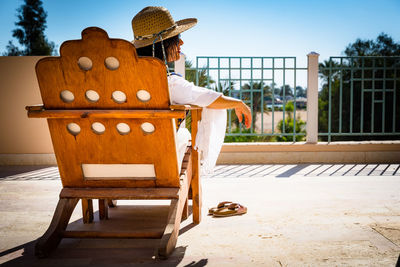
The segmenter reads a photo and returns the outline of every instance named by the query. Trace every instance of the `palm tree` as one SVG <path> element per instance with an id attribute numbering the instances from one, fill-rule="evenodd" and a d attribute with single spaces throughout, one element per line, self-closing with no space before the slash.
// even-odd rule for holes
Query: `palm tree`
<path id="1" fill-rule="evenodd" d="M 212 89 L 212 84 L 215 84 L 215 81 L 209 76 L 205 73 L 207 72 L 205 68 L 198 70 L 197 69 L 193 67 L 193 65 L 192 61 L 186 59 L 185 64 L 185 68 L 186 70 L 185 75 L 185 79 L 191 82 L 195 83 L 197 86 L 204 87 Z M 198 84 L 196 84 L 196 78 L 196 74 L 198 77 Z"/>
<path id="2" fill-rule="evenodd" d="M 323 63 L 319 63 L 319 77 L 323 79 L 324 83 L 327 83 L 330 76 L 333 80 L 338 79 L 340 75 L 339 70 L 340 65 L 338 62 L 331 60 L 324 60 L 324 62 Z M 332 68 L 330 71 L 329 68 Z"/>

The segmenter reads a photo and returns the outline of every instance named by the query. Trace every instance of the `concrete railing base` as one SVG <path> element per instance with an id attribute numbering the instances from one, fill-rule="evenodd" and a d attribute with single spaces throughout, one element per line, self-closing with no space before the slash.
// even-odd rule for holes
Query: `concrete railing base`
<path id="1" fill-rule="evenodd" d="M 313 163 L 400 163 L 400 141 L 380 141 L 378 142 L 372 141 L 370 142 L 333 142 L 329 143 L 321 142 L 314 144 L 310 144 L 302 142 L 294 143 L 225 143 L 221 151 L 217 164 L 290 164 Z"/>
<path id="2" fill-rule="evenodd" d="M 308 163 L 341 164 L 349 163 L 358 164 L 387 163 L 385 164 L 396 163 L 400 163 L 399 159 L 400 157 L 400 152 L 321 152 L 299 152 L 295 153 L 289 152 L 242 152 L 238 153 L 221 153 L 216 164 L 303 164 Z"/>
<path id="3" fill-rule="evenodd" d="M 400 141 L 372 141 L 370 142 L 334 142 L 330 143 L 320 142 L 316 144 L 310 144 L 302 142 L 292 143 L 225 143 L 222 148 L 217 164 L 290 164 L 313 163 L 339 164 L 352 163 L 364 164 L 367 163 L 400 163 Z M 56 159 L 54 154 L 0 154 L 0 165 L 56 165 Z"/>

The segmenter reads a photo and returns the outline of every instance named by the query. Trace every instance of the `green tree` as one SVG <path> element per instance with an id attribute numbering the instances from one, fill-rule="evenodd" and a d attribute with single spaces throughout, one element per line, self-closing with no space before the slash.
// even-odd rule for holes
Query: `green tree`
<path id="1" fill-rule="evenodd" d="M 304 88 L 300 86 L 296 86 L 296 97 L 302 97 L 306 98 L 307 96 L 307 89 L 304 89 Z"/>
<path id="2" fill-rule="evenodd" d="M 225 136 L 224 142 L 228 142 L 226 143 L 233 142 L 272 142 L 276 141 L 276 138 L 273 136 L 252 136 L 242 135 L 239 135 L 235 136 Z M 242 129 L 241 133 L 251 133 L 251 129 Z M 234 129 L 236 130 L 232 130 L 232 133 L 240 133 L 240 129 L 238 128 Z"/>
<path id="3" fill-rule="evenodd" d="M 285 97 L 289 96 L 293 97 L 293 91 L 290 87 L 289 85 L 285 85 L 281 87 L 280 90 L 279 94 L 283 100 L 283 95 L 285 92 Z"/>
<path id="4" fill-rule="evenodd" d="M 18 21 L 14 24 L 18 27 L 13 30 L 12 36 L 15 37 L 23 48 L 22 50 L 16 46 L 10 40 L 6 48 L 8 50 L 2 55 L 9 56 L 18 56 L 22 55 L 26 56 L 35 55 L 49 55 L 56 54 L 54 43 L 48 41 L 44 34 L 44 30 L 46 29 L 46 20 L 47 14 L 43 8 L 43 4 L 41 0 L 25 0 L 23 5 L 17 9 L 17 15 Z"/>
<path id="5" fill-rule="evenodd" d="M 400 43 L 396 43 L 390 36 L 382 32 L 375 40 L 364 40 L 358 39 L 353 43 L 349 44 L 345 49 L 344 54 L 348 56 L 400 56 Z"/>
<path id="6" fill-rule="evenodd" d="M 319 65 L 320 76 L 323 80 L 322 89 L 319 93 L 319 132 L 328 132 L 329 126 L 329 108 L 331 111 L 331 132 L 339 132 L 340 128 L 343 132 L 361 132 L 359 131 L 368 132 L 372 131 L 376 132 L 383 132 L 400 131 L 400 126 L 397 122 L 393 130 L 393 113 L 395 113 L 396 118 L 400 118 L 400 101 L 396 101 L 396 105 L 394 108 L 391 99 L 400 99 L 400 89 L 393 92 L 385 89 L 399 88 L 400 84 L 399 72 L 400 68 L 400 43 L 396 43 L 386 34 L 382 33 L 374 40 L 364 40 L 358 39 L 353 43 L 349 44 L 344 51 L 345 56 L 356 56 L 355 58 L 338 60 L 327 60 Z M 400 136 L 333 136 L 331 141 L 348 140 L 396 139 L 400 138 Z M 373 98 L 379 99 L 386 98 L 386 105 L 373 103 Z M 374 93 L 362 91 L 363 87 L 365 89 L 375 88 L 380 93 Z M 367 56 L 398 56 L 391 58 L 371 58 Z M 329 82 L 331 90 L 331 106 L 329 106 Z M 371 107 L 374 106 L 374 117 L 372 117 Z M 356 82 L 363 77 L 363 82 Z M 327 140 L 327 137 L 321 137 L 322 140 Z M 364 67 L 363 72 L 358 67 Z M 343 104 L 340 107 L 340 98 Z M 382 114 L 385 113 L 384 120 Z M 382 69 L 387 68 L 386 72 Z"/>
<path id="7" fill-rule="evenodd" d="M 282 120 L 279 121 L 277 126 L 278 130 L 282 133 L 293 133 L 294 128 L 295 126 L 295 132 L 298 133 L 304 133 L 304 135 L 296 135 L 295 140 L 297 141 L 301 141 L 304 139 L 305 135 L 305 129 L 306 123 L 300 119 L 300 117 L 296 118 L 296 122 L 293 117 L 294 108 L 294 104 L 292 100 L 285 105 L 285 111 L 287 115 L 287 117 L 284 121 Z M 277 135 L 276 140 L 280 142 L 292 142 L 294 137 L 290 136 L 278 136 Z"/>

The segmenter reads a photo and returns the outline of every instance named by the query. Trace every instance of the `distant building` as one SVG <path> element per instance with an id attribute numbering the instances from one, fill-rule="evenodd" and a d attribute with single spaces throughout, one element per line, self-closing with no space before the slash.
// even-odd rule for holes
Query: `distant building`
<path id="1" fill-rule="evenodd" d="M 307 98 L 303 97 L 300 97 L 296 98 L 296 107 L 299 108 L 305 108 L 307 105 Z"/>

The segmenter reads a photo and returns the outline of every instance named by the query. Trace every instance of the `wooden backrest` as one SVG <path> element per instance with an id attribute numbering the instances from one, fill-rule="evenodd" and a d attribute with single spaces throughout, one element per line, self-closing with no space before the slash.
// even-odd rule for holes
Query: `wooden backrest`
<path id="1" fill-rule="evenodd" d="M 85 118 L 48 118 L 49 127 L 62 181 L 64 187 L 179 187 L 179 177 L 175 139 L 175 122 L 170 118 L 149 118 L 137 119 L 115 118 Z M 165 66 L 160 60 L 149 57 L 138 57 L 134 46 L 128 41 L 117 39 L 110 39 L 104 30 L 97 28 L 87 28 L 82 33 L 82 40 L 65 41 L 60 48 L 60 57 L 50 57 L 42 59 L 35 66 L 44 106 L 48 110 L 86 109 L 90 110 L 107 109 L 119 110 L 136 109 L 169 109 L 169 94 Z M 148 167 L 154 165 L 155 177 L 142 177 L 126 176 L 89 178 L 83 173 L 88 166 L 95 170 L 105 166 L 91 164 L 102 164 L 108 166 L 112 164 L 122 164 L 118 170 L 123 170 L 126 166 L 144 164 Z M 116 128 L 122 122 L 131 129 L 128 133 L 122 133 Z M 141 126 L 145 123 L 153 125 L 155 131 L 147 134 Z M 103 124 L 105 129 L 103 133 L 95 125 Z M 72 130 L 78 125 L 81 131 L 77 134 Z M 126 99 L 121 98 L 125 93 Z"/>

